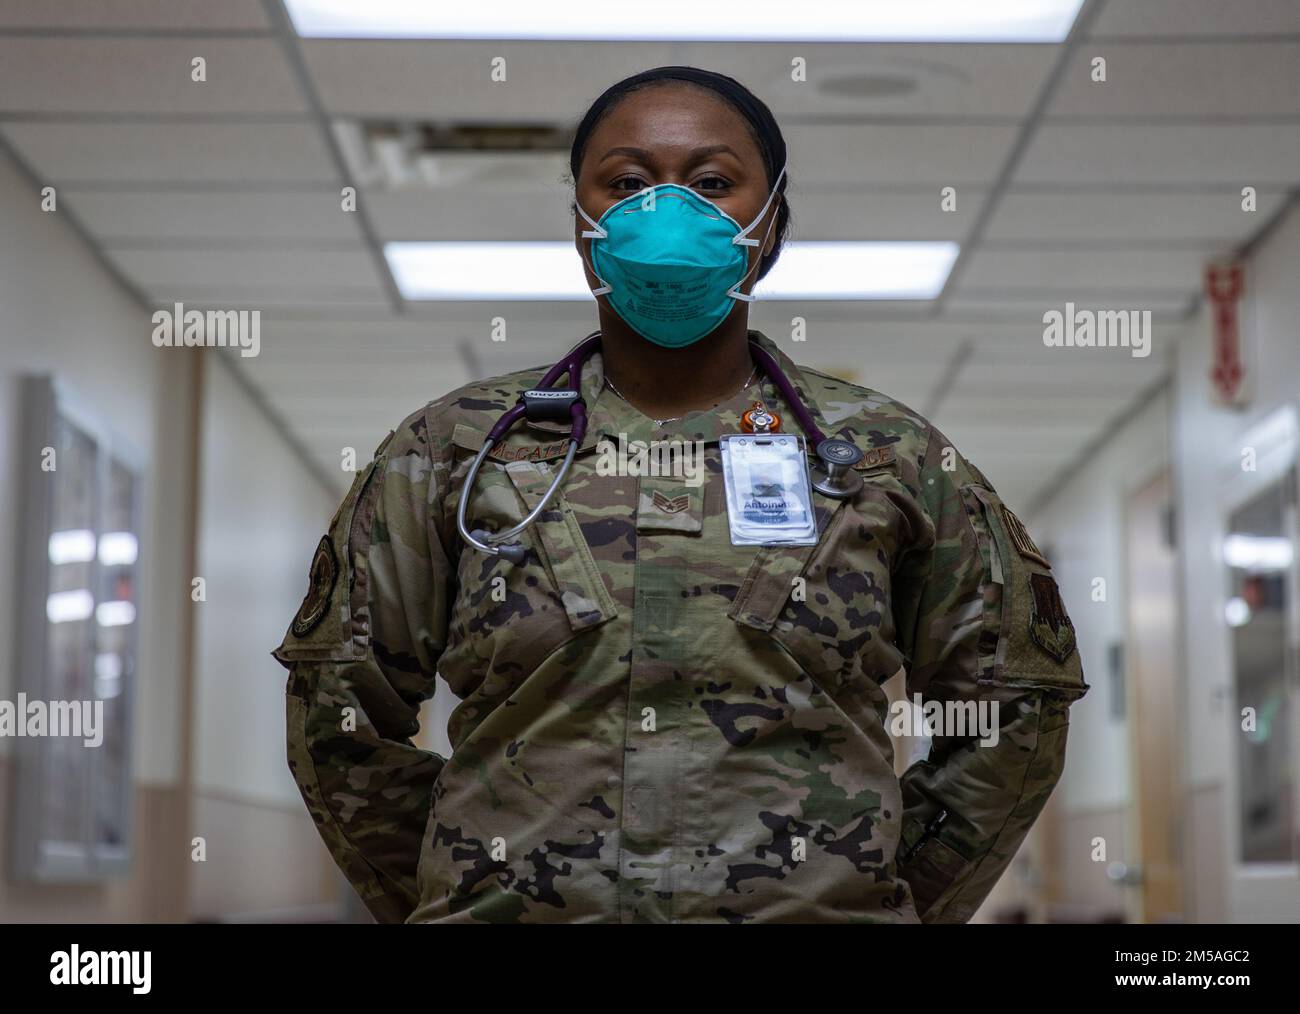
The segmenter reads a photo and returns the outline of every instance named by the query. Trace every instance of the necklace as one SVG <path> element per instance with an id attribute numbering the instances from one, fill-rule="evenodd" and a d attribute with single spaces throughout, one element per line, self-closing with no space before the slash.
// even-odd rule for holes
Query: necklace
<path id="1" fill-rule="evenodd" d="M 627 404 L 631 405 L 631 403 L 616 386 L 607 374 L 604 378 L 605 382 L 616 395 Z M 746 381 L 736 393 L 744 392 L 753 382 L 759 368 L 755 365 Z M 660 427 L 669 422 L 677 421 L 685 417 L 679 416 L 653 420 L 656 426 Z"/>

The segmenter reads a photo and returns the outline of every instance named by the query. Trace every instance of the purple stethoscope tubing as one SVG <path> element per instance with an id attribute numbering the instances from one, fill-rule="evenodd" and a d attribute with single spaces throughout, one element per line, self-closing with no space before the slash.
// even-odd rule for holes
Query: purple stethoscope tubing
<path id="1" fill-rule="evenodd" d="M 586 432 L 587 424 L 586 407 L 580 396 L 570 408 L 571 427 L 568 451 L 552 482 L 537 504 L 520 523 L 501 533 L 489 533 L 481 529 L 470 531 L 466 519 L 469 496 L 478 473 L 492 448 L 525 414 L 525 405 L 522 398 L 505 413 L 490 430 L 467 475 L 457 509 L 457 527 L 462 538 L 469 546 L 491 556 L 502 556 L 514 563 L 521 563 L 526 553 L 520 544 L 509 544 L 511 540 L 536 520 L 546 508 L 566 477 Z M 595 331 L 550 368 L 534 390 L 550 390 L 559 378 L 567 374 L 570 387 L 581 394 L 583 365 L 600 348 L 600 333 Z"/>
<path id="2" fill-rule="evenodd" d="M 794 414 L 807 439 L 816 447 L 826 440 L 825 435 L 817 425 L 802 399 L 773 357 L 756 342 L 750 339 L 750 353 L 759 368 L 778 389 L 786 403 Z"/>

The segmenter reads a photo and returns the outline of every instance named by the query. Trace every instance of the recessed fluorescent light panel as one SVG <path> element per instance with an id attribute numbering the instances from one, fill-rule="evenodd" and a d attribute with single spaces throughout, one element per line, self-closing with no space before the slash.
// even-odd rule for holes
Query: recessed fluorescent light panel
<path id="1" fill-rule="evenodd" d="M 754 288 L 758 299 L 885 300 L 930 300 L 936 298 L 943 289 L 959 250 L 955 242 L 924 242 L 811 241 L 788 243 L 771 271 Z"/>
<path id="2" fill-rule="evenodd" d="M 465 242 L 393 242 L 385 245 L 385 256 L 402 296 L 408 300 L 584 300 L 592 298 L 572 242 Z M 787 243 L 774 269 L 756 286 L 755 295 L 766 300 L 927 300 L 935 298 L 943 288 L 960 247 L 953 242 L 826 242 Z"/>
<path id="3" fill-rule="evenodd" d="M 566 0 L 558 4 L 527 0 L 493 0 L 489 3 L 429 2 L 425 0 L 285 0 L 296 30 L 302 37 L 353 38 L 588 40 L 648 40 L 861 42 L 1056 43 L 1066 38 L 1083 0 L 892 0 L 886 3 L 863 0 L 816 0 L 742 7 L 700 4 L 697 0 L 662 0 L 642 6 L 598 0 Z"/>

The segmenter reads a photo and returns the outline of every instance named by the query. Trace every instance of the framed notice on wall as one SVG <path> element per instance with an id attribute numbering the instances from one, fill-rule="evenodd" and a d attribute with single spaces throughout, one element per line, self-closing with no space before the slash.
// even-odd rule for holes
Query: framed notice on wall
<path id="1" fill-rule="evenodd" d="M 10 815 L 11 877 L 29 881 L 91 881 L 127 871 L 131 856 L 131 716 L 137 664 L 142 460 L 98 416 L 51 377 L 24 379 L 20 453 L 21 518 L 17 632 L 19 640 L 15 699 L 4 703 L 12 729 L 17 775 Z"/>

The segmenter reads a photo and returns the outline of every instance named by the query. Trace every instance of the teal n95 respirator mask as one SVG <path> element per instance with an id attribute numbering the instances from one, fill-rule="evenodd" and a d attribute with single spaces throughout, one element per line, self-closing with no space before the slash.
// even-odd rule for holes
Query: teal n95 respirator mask
<path id="1" fill-rule="evenodd" d="M 718 207 L 689 188 L 672 183 L 642 189 L 613 205 L 596 222 L 578 204 L 577 211 L 593 228 L 582 231 L 582 238 L 590 241 L 589 267 L 601 284 L 591 293 L 605 296 L 609 304 L 630 327 L 652 343 L 671 349 L 691 345 L 717 328 L 731 312 L 735 300 L 752 301 L 753 297 L 740 291 L 740 287 L 761 262 L 761 254 L 750 266 L 748 249 L 764 245 L 777 218 L 775 214 L 762 241 L 748 236 L 769 211 L 785 172 L 783 166 L 761 211 L 745 228 Z"/>

